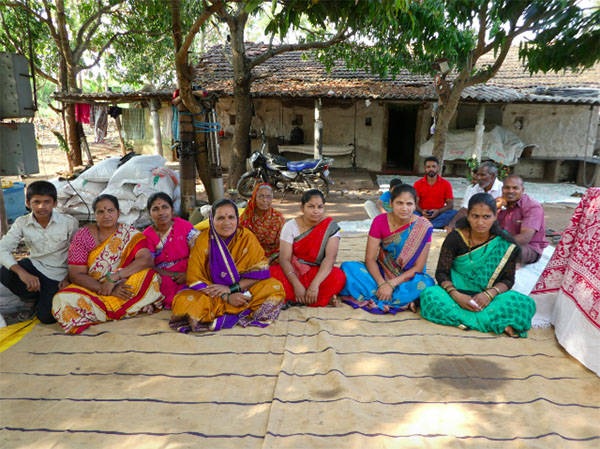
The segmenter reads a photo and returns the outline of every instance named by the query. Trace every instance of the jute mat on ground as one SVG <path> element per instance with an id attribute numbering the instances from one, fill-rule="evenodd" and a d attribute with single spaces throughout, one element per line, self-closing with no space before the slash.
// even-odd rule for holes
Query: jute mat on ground
<path id="1" fill-rule="evenodd" d="M 281 313 L 280 320 L 266 328 L 236 328 L 215 333 L 182 335 L 168 328 L 169 312 L 94 326 L 78 336 L 65 335 L 58 325 L 38 325 L 20 341 L 0 354 L 0 447 L 5 448 L 354 448 L 567 448 L 596 448 L 600 443 L 600 379 L 565 353 L 557 343 L 552 328 L 531 330 L 527 339 L 517 339 L 435 325 L 410 312 L 389 316 L 377 316 L 347 307 L 315 309 L 294 307 Z"/>
<path id="2" fill-rule="evenodd" d="M 530 448 L 599 447 L 600 379 L 568 356 L 556 342 L 552 329 L 534 329 L 527 339 L 515 339 L 434 325 L 409 312 L 393 316 L 376 316 L 345 307 L 320 309 L 294 308 L 283 312 L 279 321 L 264 329 L 238 328 L 214 334 L 182 335 L 168 329 L 169 312 L 96 326 L 77 336 L 65 336 L 57 326 L 36 326 L 23 340 L 0 355 L 1 448 L 162 448 L 166 447 L 297 448 L 459 447 Z"/>

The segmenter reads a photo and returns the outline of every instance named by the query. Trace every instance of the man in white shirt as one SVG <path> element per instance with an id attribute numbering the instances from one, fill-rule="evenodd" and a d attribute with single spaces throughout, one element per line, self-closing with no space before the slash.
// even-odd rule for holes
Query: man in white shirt
<path id="1" fill-rule="evenodd" d="M 53 210 L 57 204 L 57 192 L 54 185 L 46 181 L 36 181 L 27 186 L 26 205 L 33 211 L 29 214 L 18 218 L 0 242 L 0 282 L 22 299 L 27 306 L 25 310 L 11 321 L 21 321 L 31 318 L 35 310 L 41 322 L 48 324 L 56 322 L 51 311 L 53 297 L 59 289 L 66 287 L 69 283 L 67 271 L 67 256 L 70 242 L 79 225 L 76 219 L 68 215 L 63 215 Z M 22 238 L 30 250 L 30 257 L 16 261 L 13 255 Z"/>
<path id="2" fill-rule="evenodd" d="M 479 165 L 476 176 L 477 176 L 477 183 L 473 185 L 468 186 L 465 192 L 461 208 L 446 228 L 447 233 L 451 231 L 455 228 L 457 220 L 467 215 L 468 204 L 471 197 L 477 193 L 488 193 L 496 199 L 502 197 L 502 191 L 503 183 L 497 177 L 497 168 L 493 161 L 487 161 Z"/>

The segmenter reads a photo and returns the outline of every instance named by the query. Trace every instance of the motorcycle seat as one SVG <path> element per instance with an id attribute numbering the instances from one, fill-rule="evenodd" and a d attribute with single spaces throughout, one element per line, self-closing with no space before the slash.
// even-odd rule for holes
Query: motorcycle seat
<path id="1" fill-rule="evenodd" d="M 287 165 L 288 170 L 293 171 L 301 171 L 305 169 L 312 169 L 316 167 L 319 163 L 319 159 L 306 159 L 300 161 L 288 162 Z"/>

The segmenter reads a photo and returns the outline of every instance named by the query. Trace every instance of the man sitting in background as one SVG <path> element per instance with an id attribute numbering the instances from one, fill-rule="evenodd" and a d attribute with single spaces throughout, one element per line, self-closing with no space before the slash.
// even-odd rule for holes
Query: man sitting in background
<path id="1" fill-rule="evenodd" d="M 477 171 L 477 184 L 467 186 L 463 199 L 462 207 L 461 208 L 446 228 L 447 232 L 452 231 L 455 227 L 457 221 L 461 218 L 467 215 L 468 202 L 473 195 L 477 193 L 488 193 L 496 199 L 500 198 L 502 195 L 502 189 L 503 183 L 497 177 L 497 168 L 493 161 L 488 161 L 481 164 Z"/>
<path id="2" fill-rule="evenodd" d="M 392 212 L 390 201 L 391 197 L 391 193 L 394 187 L 402 184 L 402 180 L 399 178 L 394 178 L 390 180 L 389 190 L 383 193 L 376 202 L 376 206 L 380 213 Z"/>
<path id="3" fill-rule="evenodd" d="M 504 181 L 501 207 L 504 206 L 498 213 L 498 222 L 502 228 L 512 234 L 521 247 L 519 262 L 522 265 L 535 263 L 539 260 L 545 247 L 549 244 L 545 237 L 545 223 L 544 210 L 538 202 L 524 193 L 524 186 L 522 178 L 517 175 L 510 175 Z"/>
<path id="4" fill-rule="evenodd" d="M 451 184 L 438 174 L 439 162 L 436 157 L 431 156 L 425 159 L 425 177 L 415 182 L 414 187 L 417 192 L 417 202 L 415 214 L 420 215 L 429 220 L 434 228 L 444 228 L 453 219 L 457 212 L 453 208 L 453 193 Z"/>

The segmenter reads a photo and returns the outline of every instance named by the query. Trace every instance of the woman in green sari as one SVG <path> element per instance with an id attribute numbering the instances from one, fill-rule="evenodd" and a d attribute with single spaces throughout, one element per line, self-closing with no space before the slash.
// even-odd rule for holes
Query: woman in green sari
<path id="1" fill-rule="evenodd" d="M 424 318 L 435 323 L 500 334 L 505 331 L 510 337 L 526 337 L 526 332 L 531 326 L 531 320 L 535 312 L 535 303 L 531 298 L 515 291 L 509 291 L 514 283 L 515 269 L 519 248 L 513 237 L 501 229 L 496 221 L 496 207 L 494 198 L 486 193 L 477 193 L 469 200 L 467 217 L 459 222 L 456 229 L 447 236 L 442 247 L 436 273 L 437 286 L 429 287 L 421 292 L 421 313 Z"/>

